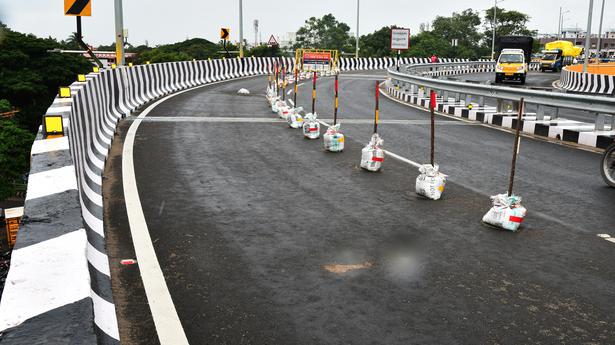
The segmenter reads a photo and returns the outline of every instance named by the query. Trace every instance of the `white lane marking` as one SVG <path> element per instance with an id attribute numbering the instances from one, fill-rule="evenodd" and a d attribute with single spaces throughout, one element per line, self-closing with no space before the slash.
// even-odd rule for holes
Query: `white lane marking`
<path id="1" fill-rule="evenodd" d="M 70 165 L 61 168 L 53 169 L 29 175 L 27 187 L 26 200 L 30 200 L 70 190 L 77 190 L 77 183 L 74 166 Z"/>
<path id="2" fill-rule="evenodd" d="M 133 121 L 126 136 L 123 149 L 122 166 L 122 175 L 126 209 L 127 209 L 129 225 L 144 287 L 159 339 L 161 345 L 187 345 L 188 342 L 169 292 L 166 282 L 155 253 L 140 201 L 136 181 L 133 158 L 133 150 L 135 135 L 141 121 L 140 119 Z M 147 114 L 154 107 L 167 98 L 165 97 L 148 108 L 144 113 Z"/>
<path id="3" fill-rule="evenodd" d="M 187 116 L 150 116 L 142 119 L 145 122 L 209 122 L 258 123 L 275 123 L 280 122 L 287 123 L 283 119 L 267 117 L 225 117 L 211 116 L 207 117 Z M 379 123 L 384 124 L 417 125 L 430 125 L 430 120 L 380 120 Z M 343 124 L 373 124 L 373 119 L 367 118 L 365 119 L 345 119 Z M 478 125 L 473 123 L 468 123 L 453 121 L 445 121 L 437 120 L 438 125 L 465 126 Z M 269 114 L 263 114 L 263 116 L 269 116 Z"/>
<path id="4" fill-rule="evenodd" d="M 615 238 L 610 236 L 609 234 L 598 234 L 597 236 L 603 239 L 612 243 L 615 243 Z"/>
<path id="5" fill-rule="evenodd" d="M 12 251 L 11 265 L 0 304 L 0 331 L 16 326 L 30 318 L 85 298 L 90 297 L 90 280 L 86 257 L 85 257 L 87 238 L 84 228 L 35 244 Z"/>
<path id="6" fill-rule="evenodd" d="M 32 146 L 31 153 L 32 155 L 49 152 L 56 151 L 64 150 L 68 150 L 69 148 L 68 136 L 62 136 L 64 137 L 48 139 L 35 140 Z"/>
<path id="7" fill-rule="evenodd" d="M 292 99 L 290 99 L 288 100 L 292 107 L 293 106 L 294 108 L 295 105 Z"/>
<path id="8" fill-rule="evenodd" d="M 136 132 L 143 118 L 157 106 L 170 98 L 192 90 L 229 81 L 225 80 L 187 89 L 167 96 L 157 101 L 144 110 L 131 125 L 126 136 L 123 148 L 122 167 L 122 174 L 125 203 L 128 215 L 129 225 L 142 280 L 158 336 L 161 345 L 189 345 L 188 341 L 174 305 L 156 255 L 141 205 L 135 176 L 133 155 Z M 235 81 L 253 77 L 252 76 L 233 79 Z"/>
<path id="9" fill-rule="evenodd" d="M 291 88 L 287 93 L 287 95 L 290 95 L 293 91 Z"/>

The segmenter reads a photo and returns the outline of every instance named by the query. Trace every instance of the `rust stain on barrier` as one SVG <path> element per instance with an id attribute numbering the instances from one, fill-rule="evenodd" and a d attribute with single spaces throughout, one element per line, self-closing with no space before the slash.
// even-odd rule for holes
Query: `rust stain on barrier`
<path id="1" fill-rule="evenodd" d="M 339 274 L 343 274 L 348 272 L 351 271 L 362 269 L 366 269 L 372 267 L 372 264 L 368 262 L 364 262 L 366 263 L 356 264 L 332 264 L 324 265 L 323 268 L 328 271 L 332 273 Z"/>

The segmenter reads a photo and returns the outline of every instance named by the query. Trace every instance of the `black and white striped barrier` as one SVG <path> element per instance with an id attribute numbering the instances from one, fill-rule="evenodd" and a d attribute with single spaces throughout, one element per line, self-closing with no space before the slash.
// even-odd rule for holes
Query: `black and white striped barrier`
<path id="1" fill-rule="evenodd" d="M 572 92 L 597 94 L 608 95 L 615 95 L 615 76 L 601 74 L 597 74 L 578 72 L 569 70 L 568 67 L 564 67 L 561 72 L 560 85 L 561 88 Z"/>
<path id="2" fill-rule="evenodd" d="M 522 119 L 521 131 L 525 133 L 597 148 L 605 148 L 615 141 L 614 119 L 610 117 L 611 123 L 607 123 L 609 118 L 605 117 L 602 128 L 598 128 L 593 124 L 559 118 L 553 118 L 546 116 L 539 117 L 533 113 L 525 113 Z M 465 99 L 456 100 L 452 98 L 444 99 L 440 96 L 437 100 L 437 109 L 440 113 L 501 127 L 512 129 L 517 127 L 517 113 L 498 113 L 496 107 L 484 107 Z M 388 95 L 403 102 L 416 105 L 426 109 L 429 105 L 429 99 L 422 90 L 403 90 L 387 81 L 385 89 Z"/>

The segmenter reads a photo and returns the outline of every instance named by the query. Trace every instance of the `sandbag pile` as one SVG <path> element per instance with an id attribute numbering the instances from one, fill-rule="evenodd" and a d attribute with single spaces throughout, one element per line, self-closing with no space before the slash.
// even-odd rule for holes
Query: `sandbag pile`
<path id="1" fill-rule="evenodd" d="M 291 109 L 284 101 L 284 103 L 283 105 L 278 107 L 278 116 L 283 119 L 287 120 L 289 115 L 290 115 Z"/>
<path id="2" fill-rule="evenodd" d="M 344 148 L 344 144 L 345 138 L 343 134 L 339 132 L 340 128 L 340 123 L 329 127 L 323 137 L 324 141 L 324 147 L 327 151 L 334 152 L 341 152 Z"/>
<path id="3" fill-rule="evenodd" d="M 527 212 L 526 208 L 521 205 L 521 197 L 514 195 L 508 196 L 508 194 L 498 194 L 500 195 L 491 196 L 491 200 L 493 205 L 491 209 L 485 214 L 482 220 L 484 223 L 514 232 L 518 230 Z"/>
<path id="4" fill-rule="evenodd" d="M 374 172 L 379 171 L 381 167 L 384 160 L 384 150 L 382 149 L 383 139 L 376 133 L 374 133 L 371 138 L 370 142 L 362 149 L 361 161 L 360 164 L 361 168 Z"/>
<path id="5" fill-rule="evenodd" d="M 272 104 L 271 108 L 272 112 L 277 114 L 280 108 L 286 106 L 287 106 L 285 102 L 281 100 L 277 99 L 275 99 L 272 103 Z"/>
<path id="6" fill-rule="evenodd" d="M 304 116 L 303 131 L 304 136 L 309 139 L 318 139 L 320 136 L 320 125 L 317 119 L 317 113 L 309 113 Z"/>
<path id="7" fill-rule="evenodd" d="M 434 200 L 440 199 L 444 191 L 447 176 L 439 172 L 439 166 L 436 164 L 432 166 L 431 164 L 424 164 L 419 167 L 419 175 L 416 180 L 416 186 L 415 184 L 416 193 L 427 198 Z"/>

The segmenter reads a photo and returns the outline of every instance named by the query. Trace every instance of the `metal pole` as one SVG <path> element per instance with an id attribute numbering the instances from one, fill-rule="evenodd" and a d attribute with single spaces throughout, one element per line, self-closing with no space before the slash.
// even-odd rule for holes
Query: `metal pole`
<path id="1" fill-rule="evenodd" d="M 599 61 L 600 56 L 601 44 L 601 36 L 602 30 L 603 18 L 604 12 L 605 0 L 603 0 L 602 3 L 601 14 L 600 18 L 598 34 L 597 45 L 597 51 L 596 55 Z"/>
<path id="2" fill-rule="evenodd" d="M 283 67 L 282 70 L 282 100 L 285 101 L 286 91 L 286 67 Z"/>
<path id="3" fill-rule="evenodd" d="M 115 39 L 116 45 L 116 64 L 119 66 L 124 65 L 125 63 L 123 28 L 123 9 L 122 0 L 115 0 L 115 25 L 116 41 Z"/>
<path id="4" fill-rule="evenodd" d="M 315 108 L 316 92 L 316 86 L 317 74 L 315 70 L 313 73 L 313 80 L 312 99 L 312 114 L 316 113 L 315 112 Z"/>
<path id="5" fill-rule="evenodd" d="M 333 121 L 333 125 L 335 126 L 337 121 L 338 107 L 339 104 L 338 99 L 338 74 L 336 74 L 335 77 L 335 90 L 334 88 L 335 94 L 334 115 Z"/>
<path id="6" fill-rule="evenodd" d="M 430 104 L 431 126 L 431 144 L 430 159 L 432 167 L 434 166 L 435 156 L 435 111 L 436 95 L 434 90 L 431 90 L 430 97 Z"/>
<path id="7" fill-rule="evenodd" d="M 357 11 L 356 30 L 356 37 L 355 58 L 359 59 L 359 16 L 360 0 L 357 0 Z"/>
<path id="8" fill-rule="evenodd" d="M 375 109 L 374 128 L 374 134 L 377 133 L 378 122 L 379 118 L 379 86 L 380 82 L 377 80 L 375 86 L 376 84 L 375 99 Z"/>
<path id="9" fill-rule="evenodd" d="M 240 39 L 239 50 L 239 54 L 240 58 L 244 58 L 244 53 L 243 48 L 244 50 L 243 28 L 243 24 L 242 5 L 242 0 L 239 0 L 239 31 Z"/>
<path id="10" fill-rule="evenodd" d="M 495 41 L 497 26 L 497 0 L 494 0 L 494 20 L 492 38 L 492 60 L 496 59 L 495 58 Z"/>
<path id="11" fill-rule="evenodd" d="M 400 50 L 397 50 L 397 72 L 401 71 L 400 70 Z"/>
<path id="12" fill-rule="evenodd" d="M 512 160 L 510 177 L 509 181 L 508 196 L 512 196 L 513 190 L 514 179 L 516 167 L 517 156 L 519 152 L 520 136 L 520 132 L 523 110 L 524 112 L 524 98 L 521 98 L 519 102 L 519 111 L 517 120 L 517 124 L 515 132 L 515 140 L 513 150 L 513 156 Z"/>
<path id="13" fill-rule="evenodd" d="M 560 6 L 559 9 L 559 15 L 557 25 L 557 36 L 556 36 L 558 41 L 559 41 L 561 33 L 562 33 L 562 6 Z"/>
<path id="14" fill-rule="evenodd" d="M 586 33 L 585 48 L 585 57 L 584 61 L 583 72 L 586 74 L 589 61 L 589 58 L 591 45 L 590 40 L 591 42 L 591 25 L 592 21 L 593 5 L 593 0 L 589 0 L 589 4 L 588 21 Z"/>
<path id="15" fill-rule="evenodd" d="M 298 80 L 298 70 L 296 66 L 295 65 L 294 74 L 294 86 L 293 103 L 295 108 L 297 105 L 297 101 L 298 85 L 299 81 Z"/>

